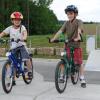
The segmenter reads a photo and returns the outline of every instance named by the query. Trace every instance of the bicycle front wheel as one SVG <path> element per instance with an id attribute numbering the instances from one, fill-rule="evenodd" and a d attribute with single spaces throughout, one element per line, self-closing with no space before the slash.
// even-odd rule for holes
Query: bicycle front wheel
<path id="1" fill-rule="evenodd" d="M 12 72 L 11 63 L 12 62 L 8 61 L 4 64 L 2 71 L 2 86 L 5 93 L 10 93 L 12 89 L 12 85 L 13 79 Z"/>
<path id="2" fill-rule="evenodd" d="M 55 85 L 56 89 L 59 93 L 63 93 L 66 87 L 67 83 L 67 81 L 68 77 L 66 73 L 67 71 L 66 70 L 64 61 L 60 61 L 57 65 L 56 67 L 55 74 Z"/>

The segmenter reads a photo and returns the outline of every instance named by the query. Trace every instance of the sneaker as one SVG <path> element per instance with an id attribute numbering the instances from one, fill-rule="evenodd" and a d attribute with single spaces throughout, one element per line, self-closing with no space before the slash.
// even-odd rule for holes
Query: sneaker
<path id="1" fill-rule="evenodd" d="M 34 77 L 32 77 L 32 72 L 30 71 L 29 70 L 28 75 L 28 76 L 30 80 Z"/>
<path id="2" fill-rule="evenodd" d="M 16 85 L 16 81 L 15 80 L 12 82 L 12 86 L 15 86 Z"/>
<path id="3" fill-rule="evenodd" d="M 86 83 L 84 79 L 80 79 L 81 83 L 81 87 L 84 88 L 86 88 Z"/>
<path id="4" fill-rule="evenodd" d="M 24 72 L 28 72 L 28 69 L 26 68 L 24 68 Z"/>

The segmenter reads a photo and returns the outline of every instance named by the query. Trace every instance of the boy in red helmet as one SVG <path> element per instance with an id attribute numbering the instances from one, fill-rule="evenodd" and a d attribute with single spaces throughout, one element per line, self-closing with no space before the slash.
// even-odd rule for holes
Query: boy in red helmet
<path id="1" fill-rule="evenodd" d="M 19 12 L 13 12 L 10 17 L 11 19 L 12 25 L 8 27 L 4 30 L 3 31 L 0 35 L 0 38 L 6 35 L 9 35 L 10 37 L 10 39 L 14 39 L 14 41 L 17 41 L 19 38 L 20 42 L 19 44 L 19 41 L 16 45 L 12 44 L 14 45 L 11 45 L 11 49 L 13 50 L 13 53 L 16 53 L 16 48 L 19 47 L 20 47 L 21 55 L 22 59 L 25 60 L 29 71 L 28 73 L 31 75 L 32 74 L 31 71 L 32 73 L 30 58 L 29 54 L 26 48 L 26 43 L 25 42 L 27 39 L 27 31 L 24 25 L 21 24 L 22 18 L 23 20 L 23 15 Z M 15 80 L 14 78 L 13 85 L 16 85 Z"/>
<path id="2" fill-rule="evenodd" d="M 82 65 L 82 49 L 80 47 L 80 42 L 77 41 L 81 40 L 81 36 L 80 36 L 83 32 L 83 24 L 81 20 L 77 19 L 76 18 L 78 14 L 78 10 L 77 7 L 74 6 L 74 5 L 70 5 L 66 7 L 68 8 L 65 9 L 65 13 L 66 13 L 69 20 L 65 22 L 63 26 L 61 28 L 56 34 L 54 37 L 54 38 L 51 39 L 51 43 L 52 42 L 58 38 L 60 34 L 64 33 L 66 39 L 67 37 L 69 41 L 72 40 L 75 42 L 69 42 L 66 49 L 68 53 L 69 52 L 70 54 L 70 51 L 69 46 L 73 46 L 77 48 L 74 50 L 74 61 L 76 64 L 80 64 L 80 75 L 81 87 L 85 88 L 86 86 L 86 84 L 84 76 L 84 67 Z"/>

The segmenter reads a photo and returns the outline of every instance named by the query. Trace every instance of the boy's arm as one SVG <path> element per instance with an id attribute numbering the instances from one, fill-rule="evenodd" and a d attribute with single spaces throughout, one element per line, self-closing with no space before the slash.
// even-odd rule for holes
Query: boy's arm
<path id="1" fill-rule="evenodd" d="M 66 21 L 60 29 L 51 40 L 51 42 L 52 42 L 58 38 L 60 34 L 64 33 L 66 29 Z"/>
<path id="2" fill-rule="evenodd" d="M 78 28 L 78 34 L 76 38 L 73 40 L 76 41 L 81 40 L 80 34 L 82 34 L 81 29 Z"/>
<path id="3" fill-rule="evenodd" d="M 0 38 L 1 38 L 7 34 L 5 32 L 1 32 L 0 34 Z"/>
<path id="4" fill-rule="evenodd" d="M 78 33 L 81 34 L 82 34 L 84 29 L 83 26 L 83 22 L 80 20 L 78 23 Z"/>
<path id="5" fill-rule="evenodd" d="M 83 22 L 80 20 L 78 23 L 78 34 L 76 38 L 75 37 L 74 41 L 82 40 L 81 39 L 80 35 L 83 33 Z"/>
<path id="6" fill-rule="evenodd" d="M 52 42 L 57 39 L 62 32 L 62 30 L 59 30 L 51 40 L 51 42 Z"/>
<path id="7" fill-rule="evenodd" d="M 8 27 L 0 33 L 0 38 L 1 38 L 6 35 L 9 35 L 10 33 L 10 27 Z"/>
<path id="8" fill-rule="evenodd" d="M 23 36 L 22 40 L 27 40 L 27 31 L 23 31 Z"/>

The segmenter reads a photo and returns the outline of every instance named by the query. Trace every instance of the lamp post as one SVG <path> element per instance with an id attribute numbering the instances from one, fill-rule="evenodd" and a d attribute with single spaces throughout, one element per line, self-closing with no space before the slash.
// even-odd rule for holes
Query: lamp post
<path id="1" fill-rule="evenodd" d="M 29 20 L 29 0 L 27 0 L 27 11 L 28 17 L 27 18 L 28 30 L 28 36 L 29 34 L 29 23 L 30 25 Z"/>

